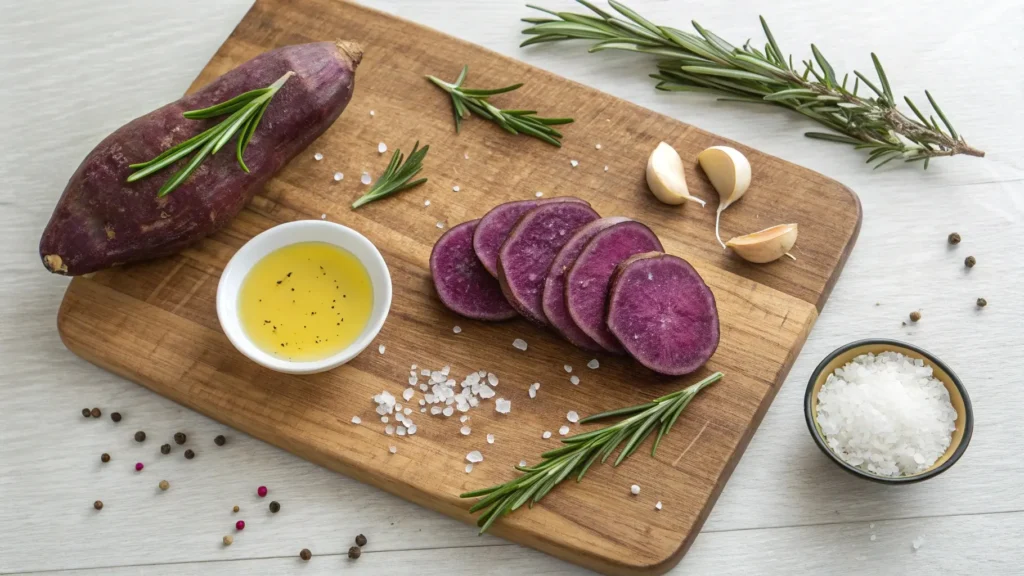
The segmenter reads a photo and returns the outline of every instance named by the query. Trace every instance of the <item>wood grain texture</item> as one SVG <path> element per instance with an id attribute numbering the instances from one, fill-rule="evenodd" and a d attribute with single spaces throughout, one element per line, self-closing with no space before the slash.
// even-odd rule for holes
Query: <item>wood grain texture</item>
<path id="1" fill-rule="evenodd" d="M 1010 352 L 1024 345 L 1019 327 L 1024 307 L 1019 291 L 1024 275 L 1013 239 L 1024 218 L 1021 196 L 1024 116 L 996 112 L 1024 104 L 1022 60 L 990 57 L 1018 47 L 1024 12 L 1017 3 L 997 0 L 979 6 L 944 0 L 921 6 L 870 0 L 848 5 L 838 20 L 833 5 L 805 0 L 770 5 L 749 1 L 688 5 L 657 0 L 630 0 L 630 5 L 655 21 L 686 29 L 692 17 L 732 41 L 760 35 L 756 14 L 765 14 L 784 48 L 797 58 L 809 56 L 808 42 L 817 42 L 838 68 L 870 70 L 870 50 L 882 57 L 897 92 L 913 96 L 930 87 L 959 130 L 990 153 L 984 161 L 963 158 L 933 163 L 927 172 L 893 165 L 871 172 L 856 153 L 801 137 L 814 123 L 766 108 L 718 103 L 708 97 L 657 93 L 646 78 L 651 62 L 635 55 L 589 55 L 581 44 L 517 49 L 523 2 L 488 0 L 365 0 L 366 4 L 389 11 L 827 174 L 859 191 L 866 215 L 859 243 L 799 357 L 691 550 L 672 573 L 692 575 L 940 573 L 1018 574 L 1024 551 L 1019 544 L 1024 523 L 1023 459 L 1007 457 L 1023 448 L 1018 424 L 1024 405 L 1018 386 L 1024 359 Z M 67 178 L 94 144 L 122 123 L 180 95 L 250 6 L 250 0 L 156 2 L 152 0 L 112 0 L 101 4 L 56 0 L 51 3 L 0 2 L 0 35 L 9 49 L 0 52 L 0 104 L 19 113 L 0 115 L 0 132 L 20 136 L 0 140 L 0 262 L 5 274 L 0 286 L 0 358 L 5 411 L 0 419 L 0 574 L 94 568 L 86 574 L 313 574 L 317 573 L 560 574 L 586 573 L 548 556 L 513 544 L 481 551 L 469 547 L 500 543 L 468 526 L 267 445 L 77 358 L 62 346 L 53 324 L 67 282 L 42 272 L 36 252 L 37 239 Z M 816 450 L 803 423 L 801 401 L 810 370 L 833 348 L 864 336 L 905 339 L 936 353 L 962 376 L 975 402 L 977 430 L 967 455 L 948 473 L 907 490 L 873 485 L 845 475 Z M 199 457 L 159 460 L 156 447 L 180 429 L 193 438 Z M 232 523 L 229 507 L 241 503 L 250 528 L 227 549 L 219 545 Z M 95 405 L 127 414 L 121 429 L 108 420 L 80 422 L 79 409 Z M 354 533 L 370 535 L 372 551 L 352 566 L 343 557 Z M 253 492 L 257 484 L 267 484 L 285 508 L 272 518 Z M 917 326 L 900 326 L 908 311 L 922 309 L 926 319 Z M 966 238 L 956 250 L 946 249 L 945 235 L 956 229 Z M 97 455 L 106 450 L 124 465 L 101 469 Z M 159 442 L 135 443 L 130 436 L 140 426 Z M 969 251 L 981 263 L 966 275 L 960 263 Z M 230 444 L 215 452 L 211 441 L 216 434 L 228 434 Z M 296 559 L 303 546 L 316 554 L 308 566 Z M 544 5 L 575 10 L 570 0 L 548 0 Z M 921 533 L 928 539 L 916 554 L 908 544 Z M 90 505 L 98 496 L 108 504 L 97 517 Z M 977 296 L 989 298 L 987 310 L 974 311 Z M 172 491 L 159 493 L 154 484 L 166 477 Z M 871 543 L 869 523 L 886 529 Z M 144 475 L 130 469 L 138 459 L 147 462 Z"/>
<path id="2" fill-rule="evenodd" d="M 555 443 L 540 439 L 543 429 L 558 430 L 568 409 L 590 414 L 660 395 L 695 379 L 659 379 L 621 358 L 604 358 L 599 372 L 584 372 L 586 358 L 550 334 L 520 322 L 488 326 L 451 317 L 433 296 L 426 260 L 441 227 L 476 217 L 496 202 L 528 197 L 536 190 L 584 197 L 602 214 L 629 216 L 652 226 L 668 250 L 692 261 L 716 294 L 722 320 L 721 348 L 705 371 L 723 370 L 728 378 L 696 401 L 653 463 L 594 470 L 584 490 L 559 490 L 529 513 L 515 514 L 495 527 L 494 533 L 608 574 L 662 573 L 676 564 L 692 542 L 799 351 L 854 242 L 860 223 L 860 203 L 848 189 L 819 175 L 741 146 L 750 158 L 757 180 L 725 225 L 727 235 L 790 220 L 803 224 L 797 258 L 764 266 L 748 265 L 719 250 L 711 234 L 712 210 L 661 206 L 646 190 L 641 166 L 659 140 L 671 141 L 687 161 L 693 193 L 710 199 L 715 193 L 696 167 L 695 154 L 723 139 L 418 26 L 361 7 L 325 0 L 306 0 L 302 9 L 274 0 L 257 3 L 193 85 L 193 90 L 259 53 L 283 45 L 337 36 L 364 44 L 367 53 L 358 72 L 357 93 L 342 120 L 277 177 L 228 228 L 180 256 L 72 281 L 57 322 L 66 346 L 87 359 L 210 416 L 303 457 L 452 516 L 472 520 L 459 493 L 510 479 L 512 464 Z M 230 255 L 251 236 L 279 222 L 319 215 L 364 231 L 388 260 L 396 289 L 391 318 L 377 341 L 389 348 L 387 355 L 368 354 L 330 374 L 300 379 L 262 370 L 237 355 L 220 332 L 215 312 L 216 279 Z M 420 435 L 400 441 L 384 436 L 366 399 L 385 388 L 399 394 L 411 363 L 436 368 L 450 363 L 458 376 L 479 368 L 494 372 L 504 381 L 497 393 L 514 401 L 514 417 L 497 416 L 487 408 L 473 413 L 476 437 L 458 437 L 456 421 L 424 423 L 431 417 L 419 414 Z M 484 122 L 468 122 L 462 135 L 453 134 L 448 113 L 424 114 L 423 110 L 446 110 L 446 95 L 425 85 L 423 74 L 457 70 L 468 62 L 473 85 L 507 84 L 517 78 L 532 78 L 519 99 L 557 103 L 576 117 L 561 151 L 527 138 L 512 138 Z M 330 176 L 340 162 L 374 173 L 388 159 L 376 151 L 377 140 L 397 148 L 411 137 L 433 145 L 427 168 L 435 176 L 427 186 L 352 213 L 347 206 L 360 187 L 353 172 L 339 185 Z M 464 454 L 482 448 L 488 460 L 468 476 L 461 470 Z M 569 385 L 562 364 L 574 364 L 583 382 L 579 390 Z M 533 380 L 543 382 L 542 402 L 530 402 L 525 389 Z M 532 343 L 524 358 L 509 353 L 516 336 Z M 642 498 L 629 497 L 628 486 L 635 481 L 646 488 Z M 661 500 L 672 513 L 654 514 L 653 501 Z M 501 438 L 492 448 L 481 441 L 486 432 Z M 351 426 L 351 415 L 359 415 L 368 425 Z M 462 335 L 450 332 L 456 322 L 465 325 Z M 313 149 L 325 153 L 322 163 L 312 159 Z M 391 442 L 400 447 L 397 456 L 386 451 Z"/>

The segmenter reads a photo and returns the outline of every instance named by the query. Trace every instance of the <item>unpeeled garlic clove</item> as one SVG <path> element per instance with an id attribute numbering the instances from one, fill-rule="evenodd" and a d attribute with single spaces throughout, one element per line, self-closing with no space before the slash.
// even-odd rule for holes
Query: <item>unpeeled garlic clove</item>
<path id="1" fill-rule="evenodd" d="M 720 202 L 717 210 L 715 230 L 717 238 L 723 248 L 727 246 L 722 241 L 719 230 L 719 225 L 721 213 L 744 195 L 749 186 L 751 179 L 751 168 L 748 160 L 743 154 L 733 148 L 724 146 L 715 146 L 702 151 L 698 156 L 698 162 L 720 196 Z"/>
<path id="2" fill-rule="evenodd" d="M 778 225 L 750 234 L 734 237 L 724 244 L 742 258 L 753 263 L 764 263 L 771 262 L 789 253 L 795 244 L 798 232 L 798 224 L 792 224 Z"/>
<path id="3" fill-rule="evenodd" d="M 688 201 L 698 202 L 701 206 L 705 206 L 705 201 L 690 195 L 687 188 L 682 160 L 677 152 L 668 143 L 662 142 L 654 150 L 649 157 L 646 170 L 646 177 L 649 188 L 652 192 L 661 202 L 672 205 L 678 205 Z"/>

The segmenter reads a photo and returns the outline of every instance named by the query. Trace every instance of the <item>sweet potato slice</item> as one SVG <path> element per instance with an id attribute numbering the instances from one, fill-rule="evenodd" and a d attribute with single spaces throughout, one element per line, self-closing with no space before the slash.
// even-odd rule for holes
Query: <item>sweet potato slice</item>
<path id="1" fill-rule="evenodd" d="M 719 342 L 719 321 L 714 295 L 699 275 L 688 262 L 676 256 L 655 252 L 633 256 L 619 265 L 612 280 L 606 324 L 632 357 L 645 366 L 657 372 L 668 375 L 681 375 L 691 373 L 705 364 L 715 352 Z"/>
<path id="2" fill-rule="evenodd" d="M 497 280 L 486 271 L 474 252 L 472 242 L 479 220 L 473 220 L 455 226 L 445 233 L 434 245 L 429 262 L 434 284 L 442 303 L 453 312 L 469 318 L 492 321 L 505 320 L 514 317 L 516 313 L 504 296 Z"/>
<path id="3" fill-rule="evenodd" d="M 572 197 L 557 197 L 552 199 L 513 201 L 501 204 L 493 208 L 481 218 L 473 239 L 473 247 L 479 259 L 491 275 L 498 277 L 497 264 L 498 252 L 514 226 L 525 213 L 543 203 L 565 201 L 586 202 L 580 199 Z"/>
<path id="4" fill-rule="evenodd" d="M 608 329 L 605 322 L 610 281 L 619 263 L 636 254 L 663 250 L 661 243 L 653 232 L 646 225 L 630 220 L 615 224 L 597 233 L 585 246 L 566 275 L 565 286 L 565 300 L 571 318 L 582 331 L 609 352 L 622 353 L 623 349 L 616 338 Z"/>
<path id="5" fill-rule="evenodd" d="M 362 57 L 361 47 L 349 42 L 321 42 L 279 48 L 256 57 L 230 71 L 198 91 L 132 121 L 115 131 L 93 149 L 71 178 L 40 240 L 40 255 L 46 268 L 57 274 L 79 275 L 121 264 L 173 254 L 217 230 L 229 222 L 278 170 L 332 125 L 350 100 L 354 84 L 354 72 Z M 158 197 L 156 192 L 188 159 L 141 180 L 127 184 L 131 164 L 148 161 L 165 150 L 196 135 L 225 119 L 191 120 L 182 117 L 184 111 L 206 108 L 249 91 L 269 86 L 288 72 L 294 72 L 270 103 L 245 152 L 244 159 L 251 172 L 246 174 L 236 162 L 233 142 L 201 164 L 195 172 L 168 196 Z"/>
<path id="6" fill-rule="evenodd" d="M 498 280 L 507 299 L 518 312 L 533 322 L 544 325 L 548 324 L 542 306 L 543 285 L 552 262 L 562 247 L 580 227 L 601 217 L 588 204 L 581 202 L 546 202 L 534 208 L 522 216 L 503 244 L 498 255 Z"/>

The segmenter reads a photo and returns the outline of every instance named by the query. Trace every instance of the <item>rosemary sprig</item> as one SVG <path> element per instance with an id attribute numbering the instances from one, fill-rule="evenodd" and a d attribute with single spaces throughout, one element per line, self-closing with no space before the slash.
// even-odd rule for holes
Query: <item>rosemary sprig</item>
<path id="1" fill-rule="evenodd" d="M 389 164 L 380 177 L 366 193 L 352 204 L 352 208 L 356 209 L 365 204 L 425 183 L 427 179 L 423 178 L 410 182 L 410 179 L 420 172 L 422 168 L 422 162 L 429 149 L 429 145 L 420 149 L 418 140 L 408 158 L 403 164 L 404 157 L 400 150 L 395 151 Z"/>
<path id="2" fill-rule="evenodd" d="M 198 151 L 187 164 L 170 178 L 158 191 L 158 197 L 166 196 L 184 182 L 209 155 L 215 154 L 237 133 L 236 158 L 241 168 L 248 174 L 249 170 L 243 160 L 243 155 L 272 98 L 294 72 L 290 71 L 268 87 L 249 91 L 223 102 L 207 108 L 183 112 L 183 117 L 190 119 L 207 119 L 229 114 L 228 118 L 211 128 L 165 151 L 149 161 L 130 165 L 135 171 L 127 178 L 127 182 L 137 181 L 163 169 L 194 152 Z"/>
<path id="3" fill-rule="evenodd" d="M 469 69 L 465 65 L 454 83 L 449 83 L 429 75 L 425 78 L 451 95 L 455 121 L 456 133 L 460 132 L 462 119 L 473 113 L 494 122 L 512 134 L 526 134 L 558 147 L 562 146 L 559 140 L 563 135 L 551 126 L 572 123 L 573 118 L 545 118 L 536 116 L 536 110 L 500 110 L 488 101 L 490 96 L 510 92 L 519 89 L 523 84 L 519 83 L 497 89 L 473 89 L 462 87 Z"/>
<path id="4" fill-rule="evenodd" d="M 660 442 L 698 392 L 723 377 L 722 372 L 717 372 L 695 384 L 644 404 L 610 411 L 587 417 L 579 422 L 583 424 L 614 417 L 625 417 L 621 421 L 606 427 L 562 439 L 563 446 L 542 454 L 542 462 L 533 466 L 515 466 L 523 475 L 504 484 L 462 494 L 461 498 L 480 498 L 470 509 L 471 513 L 484 510 L 477 522 L 481 535 L 499 518 L 516 510 L 526 503 L 531 507 L 572 473 L 578 483 L 598 457 L 603 464 L 621 443 L 626 442 L 612 465 L 617 467 L 636 450 L 656 428 L 657 432 L 651 451 L 653 457 Z"/>
<path id="5" fill-rule="evenodd" d="M 522 31 L 531 37 L 520 46 L 579 39 L 593 41 L 590 52 L 614 49 L 643 53 L 657 57 L 656 89 L 667 91 L 705 92 L 726 95 L 719 100 L 770 104 L 788 108 L 822 124 L 835 132 L 806 132 L 807 137 L 847 144 L 869 151 L 867 162 L 879 167 L 895 159 L 902 159 L 907 162 L 923 161 L 926 169 L 930 158 L 962 154 L 981 158 L 986 153 L 970 146 L 954 128 L 929 92 L 925 93 L 941 124 L 932 116 L 925 116 L 908 97 L 903 97 L 915 116 L 911 118 L 897 109 L 897 101 L 878 57 L 871 54 L 878 84 L 859 71 L 854 71 L 853 86 L 848 88 L 849 74 L 840 78 L 816 45 L 811 45 L 813 58 L 802 62 L 802 72 L 794 65 L 792 57 L 784 55 L 763 17 L 761 23 L 767 41 L 762 50 L 748 42 L 738 48 L 693 21 L 697 34 L 654 24 L 619 2 L 609 0 L 609 4 L 621 17 L 601 9 L 586 0 L 577 0 L 594 14 L 556 12 L 535 6 L 529 6 L 552 17 L 522 19 L 532 25 Z M 862 82 L 868 94 L 859 94 Z"/>

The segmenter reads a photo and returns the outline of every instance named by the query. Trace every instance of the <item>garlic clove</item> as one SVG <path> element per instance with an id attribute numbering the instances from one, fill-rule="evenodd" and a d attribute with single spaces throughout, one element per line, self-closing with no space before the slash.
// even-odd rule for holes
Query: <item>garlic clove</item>
<path id="1" fill-rule="evenodd" d="M 778 225 L 750 234 L 734 237 L 724 244 L 742 258 L 753 263 L 765 263 L 773 261 L 787 254 L 794 247 L 798 233 L 798 224 L 792 224 Z"/>
<path id="2" fill-rule="evenodd" d="M 662 142 L 654 150 L 649 157 L 646 170 L 646 177 L 649 188 L 658 200 L 664 203 L 672 205 L 678 205 L 688 201 L 698 202 L 701 206 L 705 206 L 705 201 L 690 195 L 687 188 L 682 160 L 677 152 L 668 143 Z"/>
<path id="3" fill-rule="evenodd" d="M 705 150 L 698 155 L 698 162 L 719 194 L 720 200 L 716 216 L 716 237 L 722 246 L 726 247 L 721 238 L 719 230 L 720 214 L 733 203 L 740 199 L 748 189 L 751 178 L 751 168 L 748 159 L 741 153 L 733 148 L 725 146 L 714 146 Z"/>

